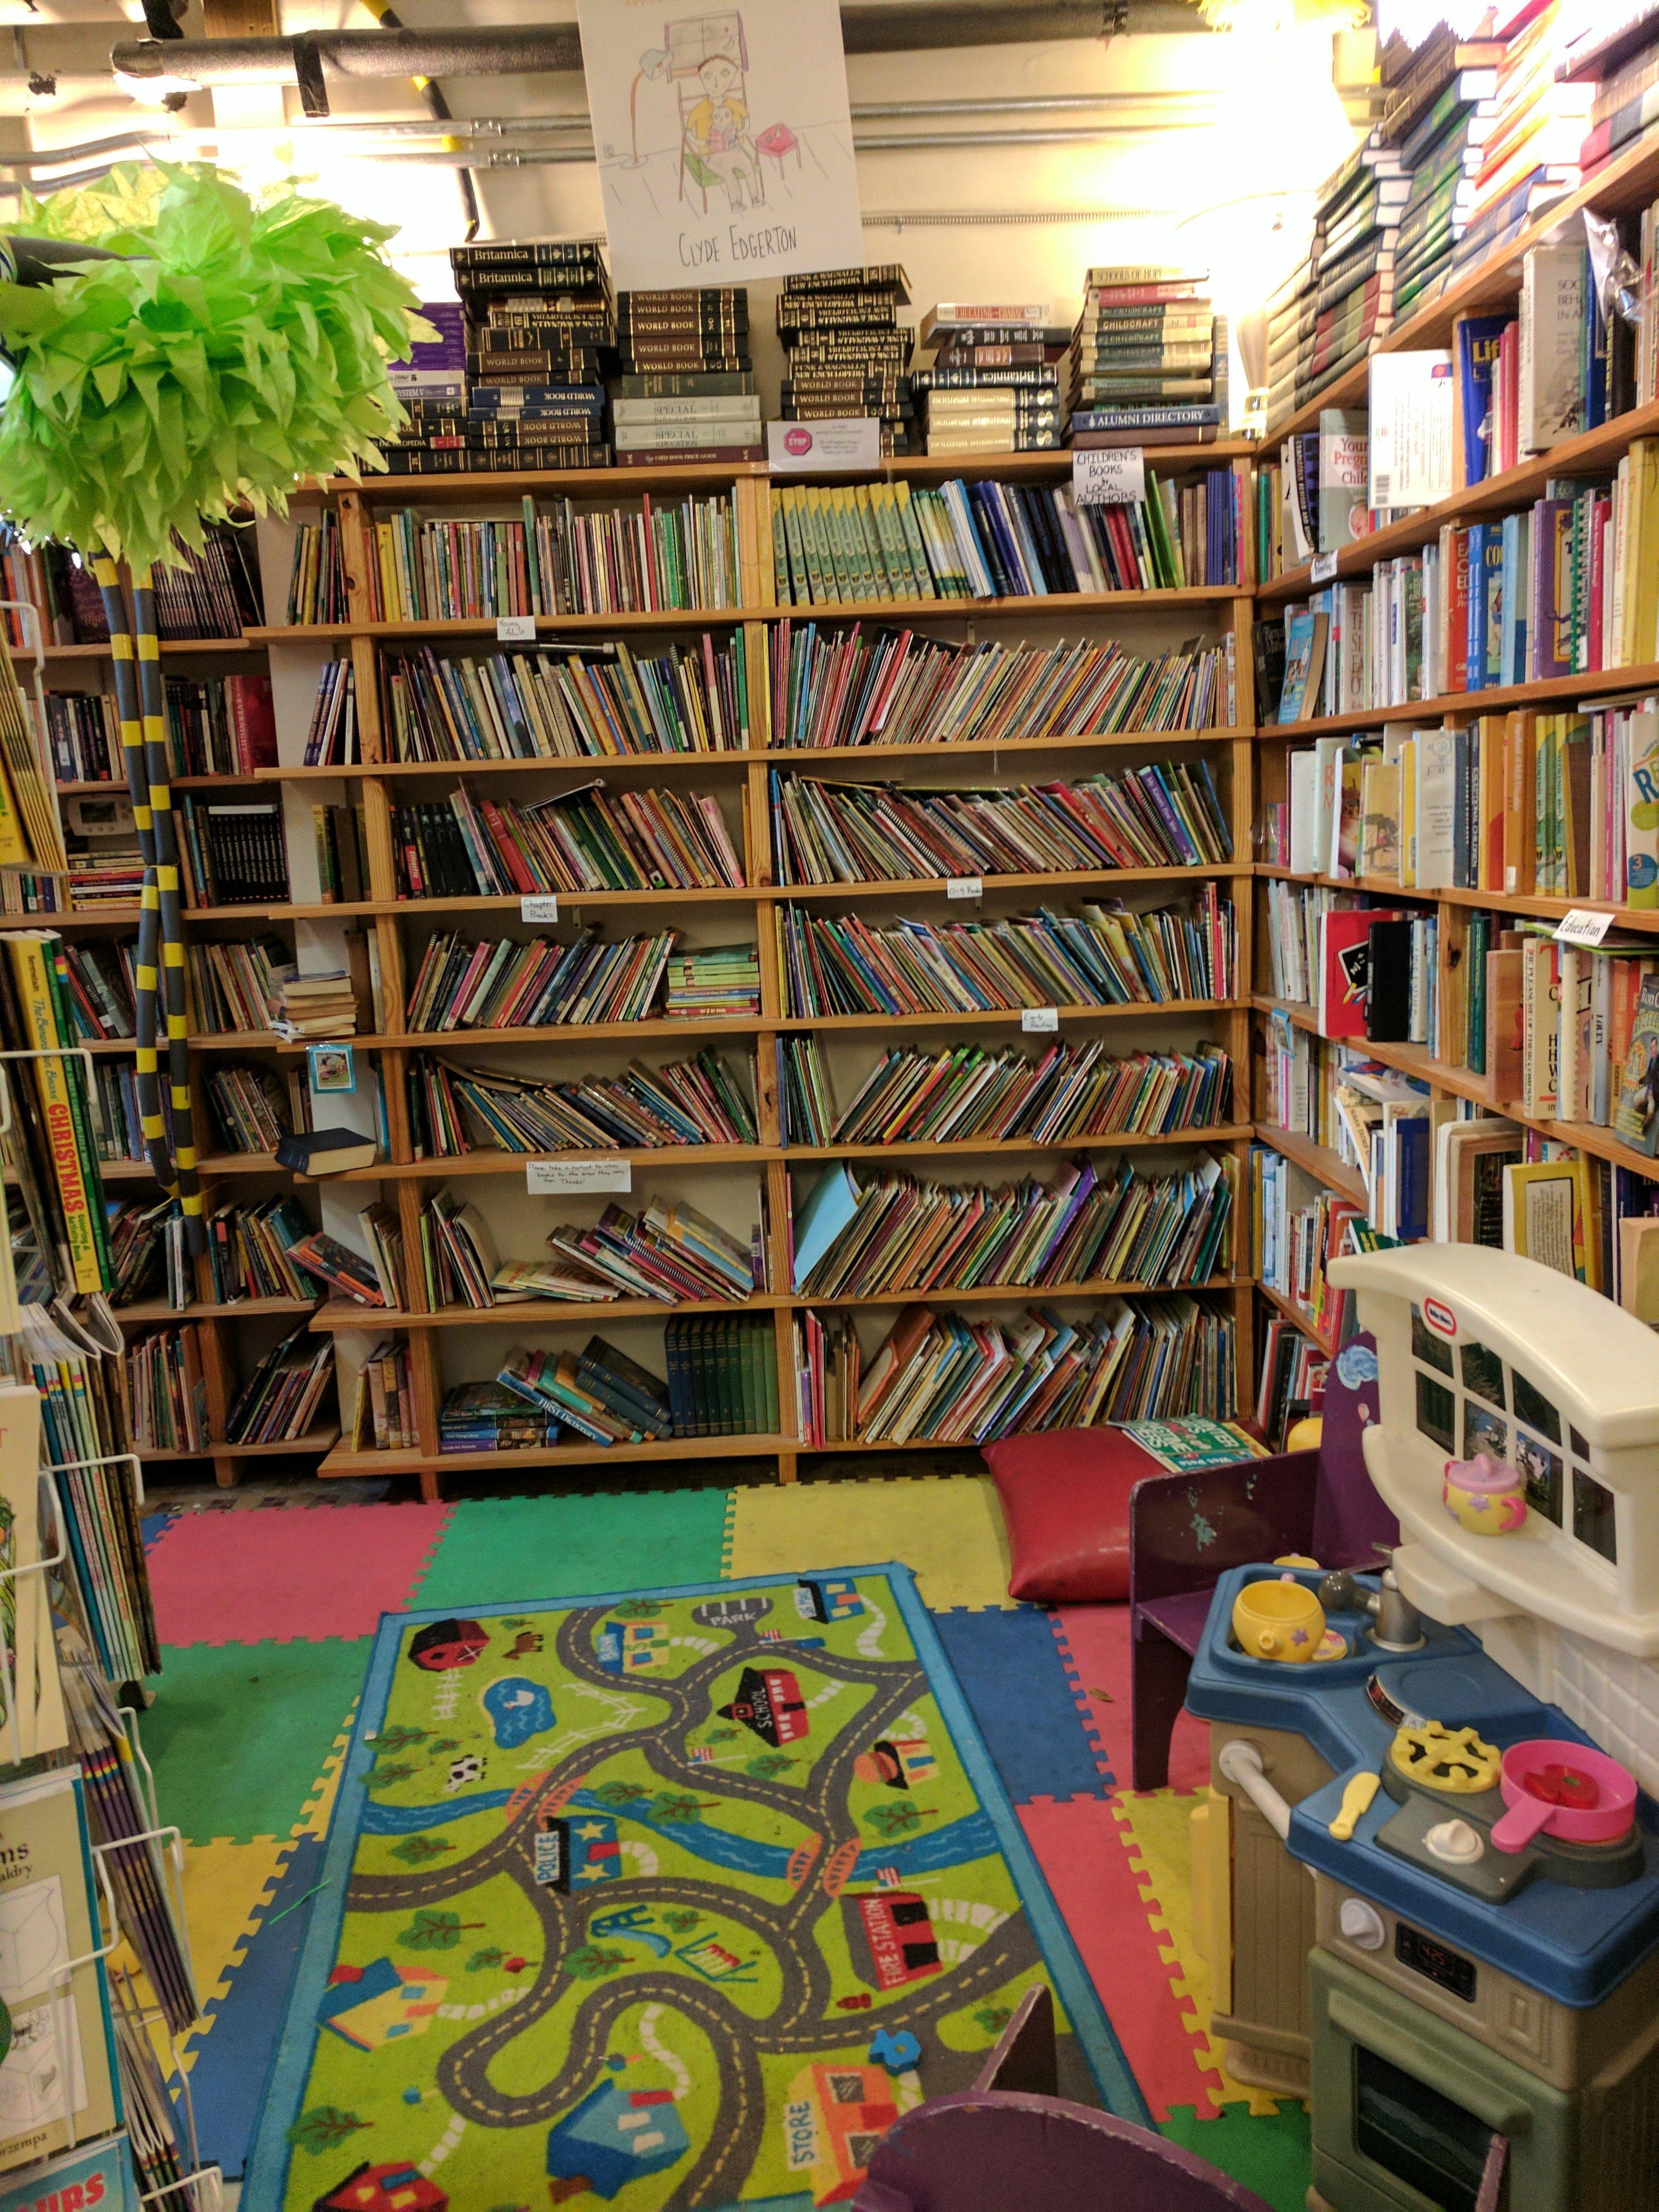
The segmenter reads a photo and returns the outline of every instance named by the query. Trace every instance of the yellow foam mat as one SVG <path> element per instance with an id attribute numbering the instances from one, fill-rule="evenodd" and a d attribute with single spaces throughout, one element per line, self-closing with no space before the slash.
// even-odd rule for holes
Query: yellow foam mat
<path id="1" fill-rule="evenodd" d="M 204 2007 L 227 1992 L 231 1969 L 240 1963 L 261 1908 L 268 1900 L 293 1840 L 259 1838 L 244 1844 L 220 1838 L 205 1844 L 185 1846 L 184 1876 L 185 1912 L 198 1991 Z M 198 2025 L 192 2036 L 198 2039 L 204 2029 Z M 188 2063 L 190 2041 L 185 2046 Z"/>
<path id="2" fill-rule="evenodd" d="M 1280 2101 L 1263 2090 L 1238 2082 L 1222 2063 L 1223 2042 L 1211 2035 L 1212 2000 L 1209 1969 L 1194 1948 L 1191 1907 L 1190 1816 L 1197 1797 L 1164 1789 L 1147 1795 L 1120 1795 L 1112 1802 L 1148 1911 L 1149 1921 L 1171 1969 L 1170 1985 L 1195 2039 L 1195 2063 L 1212 2077 L 1211 2094 L 1218 2103 L 1246 2101 L 1253 2116 L 1273 2116 Z"/>
<path id="3" fill-rule="evenodd" d="M 978 1609 L 1009 1607 L 1010 1561 L 1000 1502 L 989 1475 L 743 1487 L 735 1492 L 726 1572 L 733 1578 L 898 1560 L 914 1570 L 922 1602 L 934 1611 L 961 1606 Z"/>

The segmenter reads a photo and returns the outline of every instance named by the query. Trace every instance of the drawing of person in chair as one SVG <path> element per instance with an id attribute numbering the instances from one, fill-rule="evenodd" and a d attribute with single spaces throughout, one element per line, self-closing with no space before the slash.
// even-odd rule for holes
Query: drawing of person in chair
<path id="1" fill-rule="evenodd" d="M 716 184 L 726 190 L 733 213 L 765 202 L 765 193 L 738 63 L 725 53 L 709 53 L 696 70 L 702 94 L 686 112 L 684 121 L 684 167 L 701 187 Z"/>

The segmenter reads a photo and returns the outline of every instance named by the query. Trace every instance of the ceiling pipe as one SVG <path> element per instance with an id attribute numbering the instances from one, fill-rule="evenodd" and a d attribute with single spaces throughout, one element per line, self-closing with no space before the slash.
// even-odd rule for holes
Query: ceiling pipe
<path id="1" fill-rule="evenodd" d="M 110 59 L 116 75 L 140 81 L 164 76 L 201 85 L 296 84 L 313 98 L 326 76 L 363 79 L 564 73 L 581 69 L 580 35 L 575 22 L 538 26 L 356 31 L 321 30 L 277 38 L 125 41 L 114 46 Z M 890 5 L 849 0 L 842 9 L 844 49 L 853 55 L 1023 43 L 1098 40 L 1133 28 L 1200 31 L 1206 27 L 1195 8 L 1184 5 L 1133 6 L 1129 0 L 892 0 Z"/>

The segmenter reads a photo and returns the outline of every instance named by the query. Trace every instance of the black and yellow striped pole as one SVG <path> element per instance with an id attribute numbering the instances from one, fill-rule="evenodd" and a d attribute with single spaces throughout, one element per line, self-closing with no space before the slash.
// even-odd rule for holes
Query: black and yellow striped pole
<path id="1" fill-rule="evenodd" d="M 155 867 L 161 962 L 160 999 L 166 1022 L 169 1092 L 173 1119 L 176 1195 L 185 1219 L 186 1248 L 193 1256 L 206 1250 L 189 1086 L 184 934 L 177 834 L 173 806 L 152 568 L 148 565 L 132 571 L 137 655 L 138 689 Z"/>

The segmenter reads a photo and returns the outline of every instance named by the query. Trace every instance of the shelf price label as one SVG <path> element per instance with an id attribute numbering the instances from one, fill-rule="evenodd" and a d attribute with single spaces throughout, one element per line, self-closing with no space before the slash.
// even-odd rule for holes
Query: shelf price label
<path id="1" fill-rule="evenodd" d="M 520 920 L 527 923 L 556 923 L 560 917 L 557 895 L 545 894 L 522 896 L 520 902 Z"/>
<path id="2" fill-rule="evenodd" d="M 1122 504 L 1139 501 L 1146 496 L 1144 448 L 1138 446 L 1101 449 L 1074 449 L 1073 455 L 1073 494 L 1076 504 Z"/>
<path id="3" fill-rule="evenodd" d="M 497 641 L 507 643 L 534 643 L 537 635 L 536 620 L 533 615 L 505 615 L 497 617 L 495 629 Z"/>
<path id="4" fill-rule="evenodd" d="M 1573 908 L 1563 919 L 1553 933 L 1555 942 L 1571 946 L 1596 946 L 1603 942 L 1614 917 L 1612 912 Z"/>
<path id="5" fill-rule="evenodd" d="M 528 1194 L 558 1194 L 631 1192 L 631 1161 L 624 1158 L 601 1158 L 587 1159 L 547 1159 L 529 1161 L 526 1165 Z"/>
<path id="6" fill-rule="evenodd" d="M 1310 570 L 1311 585 L 1320 586 L 1334 580 L 1338 572 L 1338 552 L 1334 550 L 1312 556 Z"/>
<path id="7" fill-rule="evenodd" d="M 982 878 L 977 876 L 948 878 L 945 887 L 947 899 L 952 901 L 977 900 L 983 896 Z"/>
<path id="8" fill-rule="evenodd" d="M 1022 1010 L 1021 1019 L 1022 1032 L 1029 1034 L 1049 1034 L 1057 1032 L 1059 1026 L 1058 1008 L 1051 1007 L 1028 1007 Z"/>

